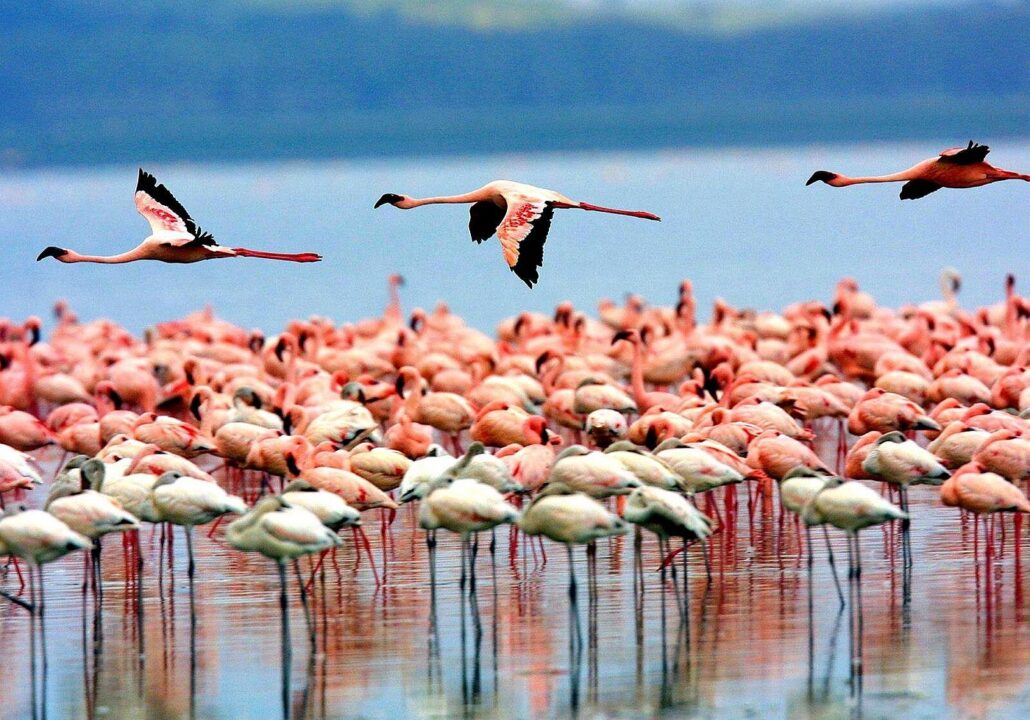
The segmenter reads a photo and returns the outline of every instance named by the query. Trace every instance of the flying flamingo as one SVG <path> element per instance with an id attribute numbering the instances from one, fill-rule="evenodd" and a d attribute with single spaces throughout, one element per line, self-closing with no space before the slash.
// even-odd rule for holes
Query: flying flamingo
<path id="1" fill-rule="evenodd" d="M 510 181 L 498 180 L 490 183 L 477 190 L 461 195 L 424 198 L 420 199 L 392 193 L 383 194 L 375 204 L 375 209 L 387 203 L 401 209 L 409 209 L 431 204 L 471 204 L 469 230 L 473 240 L 479 244 L 497 234 L 506 261 L 513 272 L 531 288 L 538 280 L 538 269 L 543 263 L 543 248 L 555 209 L 577 209 L 623 215 L 658 221 L 659 216 L 646 212 L 615 209 L 572 200 L 558 192 Z"/>
<path id="2" fill-rule="evenodd" d="M 811 176 L 806 185 L 821 181 L 834 187 L 843 187 L 856 184 L 905 181 L 900 193 L 900 199 L 919 199 L 943 187 L 952 188 L 967 188 L 978 187 L 1002 180 L 1019 180 L 1030 181 L 1030 175 L 1013 172 L 994 167 L 984 161 L 990 147 L 970 142 L 967 147 L 952 148 L 942 151 L 938 157 L 927 159 L 901 172 L 880 176 L 853 178 L 823 170 L 817 171 Z"/>
<path id="3" fill-rule="evenodd" d="M 191 263 L 205 260 L 230 257 L 249 257 L 299 262 L 318 262 L 322 257 L 315 253 L 300 253 L 294 254 L 259 251 L 245 248 L 231 248 L 218 245 L 210 233 L 203 231 L 165 186 L 158 184 L 154 176 L 140 169 L 135 196 L 136 208 L 149 222 L 153 233 L 133 250 L 111 256 L 84 255 L 71 250 L 49 246 L 38 255 L 37 261 L 50 256 L 64 263 L 86 262 L 108 264 L 117 264 L 145 260 L 156 260 L 169 263 Z"/>

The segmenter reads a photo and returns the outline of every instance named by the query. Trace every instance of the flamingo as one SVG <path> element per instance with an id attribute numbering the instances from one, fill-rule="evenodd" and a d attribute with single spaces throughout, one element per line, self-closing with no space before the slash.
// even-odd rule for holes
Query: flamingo
<path id="1" fill-rule="evenodd" d="M 42 566 L 75 551 L 92 549 L 92 544 L 88 538 L 73 530 L 56 517 L 43 510 L 29 510 L 19 507 L 4 514 L 0 519 L 0 554 L 10 554 L 25 560 L 30 568 L 30 599 L 28 603 L 0 589 L 0 595 L 28 610 L 30 614 L 30 662 L 35 664 L 36 623 L 38 619 L 43 667 L 46 668 L 46 637 L 44 621 L 45 599 Z M 33 692 L 35 682 L 33 673 Z M 36 588 L 38 578 L 38 594 Z"/>
<path id="2" fill-rule="evenodd" d="M 822 170 L 814 172 L 805 185 L 821 181 L 833 187 L 843 187 L 862 183 L 905 182 L 900 193 L 900 199 L 919 199 L 942 188 L 973 188 L 1004 180 L 1019 180 L 1030 181 L 1030 175 L 999 169 L 985 162 L 990 147 L 969 141 L 969 146 L 952 148 L 942 151 L 939 156 L 925 160 L 901 172 L 880 176 L 851 178 L 840 174 Z"/>
<path id="3" fill-rule="evenodd" d="M 603 450 L 615 443 L 625 439 L 628 432 L 628 426 L 625 416 L 614 410 L 607 408 L 601 408 L 590 413 L 585 420 L 584 427 L 587 434 L 599 448 Z"/>
<path id="4" fill-rule="evenodd" d="M 44 509 L 78 533 L 93 540 L 91 573 L 98 603 L 102 605 L 103 599 L 101 565 L 101 547 L 100 540 L 103 535 L 114 532 L 138 531 L 140 527 L 137 517 L 123 509 L 119 501 L 99 491 L 103 483 L 106 465 L 100 461 L 93 459 L 84 462 L 79 469 L 81 489 L 54 486 L 47 498 Z"/>
<path id="5" fill-rule="evenodd" d="M 552 540 L 566 545 L 568 551 L 569 569 L 569 595 L 574 612 L 577 595 L 577 589 L 574 568 L 573 545 L 589 544 L 600 538 L 626 534 L 628 527 L 625 521 L 610 512 L 596 500 L 583 493 L 574 491 L 562 482 L 554 482 L 544 488 L 522 514 L 516 524 L 528 536 L 544 535 Z"/>
<path id="6" fill-rule="evenodd" d="M 848 538 L 849 576 L 849 596 L 851 608 L 851 669 L 854 677 L 859 678 L 862 672 L 862 645 L 863 625 L 861 595 L 861 563 L 858 533 L 862 529 L 893 520 L 907 520 L 909 516 L 869 487 L 857 481 L 846 481 L 832 476 L 805 506 L 802 513 L 802 519 L 808 527 L 828 523 L 845 531 Z"/>
<path id="7" fill-rule="evenodd" d="M 471 536 L 505 523 L 514 523 L 519 517 L 518 510 L 504 499 L 496 489 L 471 478 L 456 479 L 450 471 L 430 482 L 428 492 L 420 504 L 419 515 L 420 526 L 428 531 L 427 544 L 430 554 L 431 581 L 435 581 L 435 531 L 440 527 L 462 535 L 462 560 L 461 583 L 464 587 L 466 556 L 468 560 L 470 591 L 475 592 L 475 565 L 476 543 L 470 542 Z"/>
<path id="8" fill-rule="evenodd" d="M 497 234 L 506 261 L 513 272 L 531 288 L 539 280 L 537 268 L 543 263 L 543 249 L 555 209 L 577 209 L 629 216 L 656 221 L 661 221 L 658 216 L 648 212 L 614 209 L 576 201 L 554 191 L 510 181 L 497 180 L 469 193 L 453 196 L 417 198 L 391 193 L 384 194 L 376 201 L 374 208 L 389 204 L 400 209 L 409 209 L 432 204 L 471 204 L 469 230 L 473 240 L 479 244 Z"/>
<path id="9" fill-rule="evenodd" d="M 192 612 L 195 565 L 192 544 L 192 530 L 194 526 L 206 524 L 226 514 L 232 513 L 243 515 L 248 511 L 242 498 L 230 495 L 217 485 L 173 472 L 165 472 L 151 488 L 151 504 L 163 521 L 182 526 L 185 534 L 188 558 L 188 574 Z"/>
<path id="10" fill-rule="evenodd" d="M 315 625 L 310 622 L 304 585 L 300 582 L 299 567 L 296 563 L 297 558 L 309 554 L 322 552 L 339 547 L 341 539 L 313 513 L 305 508 L 291 505 L 281 497 L 271 496 L 262 499 L 251 510 L 228 526 L 226 536 L 230 546 L 245 552 L 257 552 L 276 562 L 280 581 L 280 599 L 284 688 L 283 693 L 287 693 L 286 682 L 290 653 L 287 586 L 285 572 L 285 563 L 293 559 L 298 578 L 301 598 L 310 631 L 310 641 L 314 644 Z"/>
<path id="11" fill-rule="evenodd" d="M 152 232 L 142 243 L 132 250 L 112 256 L 84 255 L 69 249 L 49 246 L 39 253 L 37 262 L 50 256 L 63 263 L 86 263 L 118 264 L 144 260 L 155 260 L 170 263 L 192 263 L 204 260 L 232 257 L 248 257 L 300 262 L 318 262 L 322 257 L 315 253 L 281 253 L 260 251 L 244 248 L 231 248 L 218 245 L 210 233 L 203 231 L 165 186 L 157 183 L 155 177 L 140 168 L 135 193 L 135 203 L 138 211 L 150 224 Z"/>
<path id="12" fill-rule="evenodd" d="M 686 616 L 689 597 L 686 548 L 689 541 L 698 540 L 704 548 L 706 540 L 713 532 L 713 521 L 680 494 L 654 486 L 646 486 L 635 489 L 629 496 L 624 514 L 625 520 L 645 528 L 658 535 L 663 554 L 667 554 L 669 537 L 681 537 L 684 544 L 676 550 L 683 553 L 683 571 L 684 612 Z M 672 556 L 667 555 L 663 568 Z M 710 570 L 707 578 L 711 582 Z M 707 553 L 704 554 L 707 566 Z"/>

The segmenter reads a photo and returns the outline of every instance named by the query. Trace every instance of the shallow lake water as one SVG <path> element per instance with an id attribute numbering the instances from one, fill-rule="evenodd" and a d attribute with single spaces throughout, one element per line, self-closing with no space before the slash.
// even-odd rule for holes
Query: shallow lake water
<path id="1" fill-rule="evenodd" d="M 384 562 L 378 510 L 363 517 L 382 584 L 377 587 L 367 558 L 357 559 L 349 533 L 335 565 L 327 559 L 311 588 L 316 640 L 312 649 L 292 573 L 290 590 L 291 656 L 283 674 L 277 568 L 269 560 L 237 553 L 202 528 L 195 532 L 197 571 L 192 625 L 183 538 L 176 530 L 172 567 L 158 570 L 159 537 L 145 528 L 142 638 L 133 589 L 126 579 L 120 540 L 108 535 L 103 555 L 104 595 L 100 616 L 82 602 L 82 557 L 66 558 L 46 568 L 48 658 L 39 717 L 186 718 L 602 717 L 735 718 L 941 717 L 1010 718 L 1030 713 L 1030 628 L 1026 621 L 1023 569 L 1026 532 L 1017 546 L 1010 517 L 998 525 L 990 567 L 984 557 L 983 529 L 974 546 L 973 523 L 940 504 L 932 487 L 911 490 L 914 568 L 909 579 L 903 569 L 897 530 L 874 528 L 861 533 L 864 668 L 860 695 L 854 693 L 849 671 L 849 613 L 840 609 L 820 533 L 816 539 L 811 618 L 806 563 L 790 520 L 781 527 L 777 507 L 756 500 L 752 534 L 745 491 L 740 489 L 734 527 L 716 535 L 712 544 L 713 581 L 708 585 L 699 547 L 689 549 L 689 621 L 680 620 L 681 576 L 662 585 L 658 544 L 646 533 L 641 548 L 642 570 L 635 572 L 633 535 L 598 542 L 595 596 L 590 597 L 585 550 L 574 552 L 578 591 L 575 615 L 570 614 L 566 549 L 545 541 L 546 556 L 521 543 L 512 558 L 507 530 L 499 530 L 493 557 L 488 534 L 480 536 L 475 594 L 460 588 L 461 551 L 458 537 L 440 532 L 435 585 L 430 582 L 426 547 L 412 508 L 402 507 L 391 529 Z M 6 676 L 0 690 L 0 718 L 30 718 L 30 667 L 27 652 L 28 619 L 22 610 L 6 602 L 0 609 L 0 645 Z M 841 582 L 846 584 L 846 548 L 843 536 L 831 532 Z M 11 571 L 2 586 L 16 591 L 18 578 Z"/>

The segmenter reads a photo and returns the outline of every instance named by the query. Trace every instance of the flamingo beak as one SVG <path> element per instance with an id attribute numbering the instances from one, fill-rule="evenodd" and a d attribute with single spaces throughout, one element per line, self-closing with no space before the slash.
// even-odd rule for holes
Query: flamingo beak
<path id="1" fill-rule="evenodd" d="M 379 198 L 374 205 L 374 210 L 385 204 L 394 204 L 402 200 L 402 196 L 391 193 L 386 193 Z"/>
<path id="2" fill-rule="evenodd" d="M 48 246 L 36 258 L 37 262 L 47 257 L 59 258 L 65 255 L 70 251 L 53 246 Z"/>
<path id="3" fill-rule="evenodd" d="M 815 172 L 806 183 L 806 186 L 810 185 L 818 181 L 821 181 L 827 183 L 837 177 L 836 173 L 821 170 Z"/>
<path id="4" fill-rule="evenodd" d="M 285 459 L 287 468 L 291 475 L 298 476 L 302 473 L 299 467 L 293 454 L 291 453 L 285 453 Z"/>

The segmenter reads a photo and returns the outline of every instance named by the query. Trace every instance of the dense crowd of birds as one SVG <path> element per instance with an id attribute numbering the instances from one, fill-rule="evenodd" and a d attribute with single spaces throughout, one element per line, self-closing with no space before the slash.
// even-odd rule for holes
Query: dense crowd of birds
<path id="1" fill-rule="evenodd" d="M 564 302 L 550 315 L 526 312 L 501 322 L 493 339 L 441 306 L 402 314 L 396 275 L 390 279 L 391 300 L 382 316 L 342 326 L 322 317 L 292 321 L 275 337 L 241 329 L 205 311 L 154 326 L 139 339 L 109 320 L 80 321 L 65 303 L 55 305 L 55 328 L 44 342 L 38 317 L 19 323 L 0 321 L 0 497 L 7 507 L 0 521 L 0 553 L 22 559 L 41 585 L 40 566 L 77 550 L 92 550 L 94 585 L 99 587 L 101 539 L 122 532 L 127 557 L 143 568 L 138 536 L 142 523 L 184 527 L 193 582 L 192 529 L 235 514 L 222 533 L 231 546 L 276 560 L 285 591 L 285 565 L 301 556 L 336 551 L 343 528 L 351 528 L 376 571 L 361 515 L 382 510 L 383 543 L 399 504 L 415 502 L 431 550 L 441 528 L 470 541 L 476 533 L 512 523 L 510 552 L 516 552 L 520 536 L 543 536 L 570 549 L 639 526 L 657 536 L 666 564 L 695 541 L 708 565 L 707 541 L 732 521 L 738 484 L 766 503 L 778 494 L 781 507 L 806 526 L 839 527 L 855 542 L 851 576 L 859 574 L 857 532 L 871 525 L 908 518 L 908 486 L 938 485 L 942 503 L 977 514 L 1030 511 L 1020 485 L 1030 479 L 1030 300 L 1019 295 L 1010 276 L 1000 303 L 970 311 L 958 305 L 956 272 L 942 274 L 943 300 L 891 309 L 879 306 L 849 278 L 839 282 L 832 303 L 799 302 L 778 313 L 735 308 L 717 299 L 708 324 L 698 323 L 691 282 L 682 282 L 675 306 L 650 305 L 638 296 L 600 303 L 596 318 Z M 55 445 L 64 451 L 42 509 L 26 509 L 20 490 L 45 481 L 31 453 Z M 813 450 L 815 430 L 837 437 L 836 468 Z M 4 595 L 32 610 L 36 601 L 5 590 Z M 899 506 L 883 495 L 896 491 Z"/>

